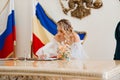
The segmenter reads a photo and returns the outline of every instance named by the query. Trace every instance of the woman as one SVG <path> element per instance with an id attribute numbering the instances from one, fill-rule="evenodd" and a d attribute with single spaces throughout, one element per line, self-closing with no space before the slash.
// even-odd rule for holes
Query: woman
<path id="1" fill-rule="evenodd" d="M 67 45 L 70 51 L 70 55 L 71 57 L 69 58 L 82 59 L 86 59 L 87 57 L 87 56 L 84 52 L 83 47 L 82 47 L 80 39 L 77 33 L 74 32 L 72 27 L 70 23 L 67 19 L 61 19 L 61 20 L 57 22 L 57 30 L 58 30 L 56 35 L 54 37 L 52 41 L 47 44 L 43 47 L 38 50 L 36 54 L 37 54 L 39 58 L 44 59 L 58 56 L 59 55 L 58 52 L 63 50 L 59 50 L 59 47 L 62 45 Z"/>

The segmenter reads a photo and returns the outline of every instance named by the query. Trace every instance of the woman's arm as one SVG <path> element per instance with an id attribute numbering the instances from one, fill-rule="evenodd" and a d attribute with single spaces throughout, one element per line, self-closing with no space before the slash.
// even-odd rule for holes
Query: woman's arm
<path id="1" fill-rule="evenodd" d="M 56 54 L 57 50 L 57 42 L 53 39 L 52 41 L 48 43 L 43 47 L 39 49 L 36 53 L 37 56 L 42 59 L 48 58 L 56 55 L 57 53 Z"/>

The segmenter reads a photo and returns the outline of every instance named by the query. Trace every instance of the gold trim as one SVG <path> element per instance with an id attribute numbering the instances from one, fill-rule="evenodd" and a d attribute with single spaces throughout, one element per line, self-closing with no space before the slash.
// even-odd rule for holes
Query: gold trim
<path id="1" fill-rule="evenodd" d="M 15 54 L 13 49 L 13 53 L 12 51 L 6 58 L 15 58 Z"/>
<path id="2" fill-rule="evenodd" d="M 16 50 L 15 52 L 16 48 L 16 44 L 14 44 L 13 51 L 5 58 L 16 58 Z M 14 42 L 16 42 L 15 40 Z"/>
<path id="3" fill-rule="evenodd" d="M 1 11 L 0 12 L 0 16 L 4 10 L 7 6 L 10 0 L 8 0 L 5 4 Z"/>
<path id="4" fill-rule="evenodd" d="M 64 7 L 64 6 L 61 0 L 59 0 L 61 7 L 62 7 L 62 11 L 66 14 L 69 13 L 67 12 L 71 10 L 69 7 L 68 9 Z"/>

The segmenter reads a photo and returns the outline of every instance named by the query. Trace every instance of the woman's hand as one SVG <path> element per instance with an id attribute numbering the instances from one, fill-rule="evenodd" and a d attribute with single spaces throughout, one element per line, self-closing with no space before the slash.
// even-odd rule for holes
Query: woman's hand
<path id="1" fill-rule="evenodd" d="M 45 60 L 47 57 L 47 55 L 43 53 L 44 54 L 42 54 L 38 56 L 39 58 L 40 59 Z"/>

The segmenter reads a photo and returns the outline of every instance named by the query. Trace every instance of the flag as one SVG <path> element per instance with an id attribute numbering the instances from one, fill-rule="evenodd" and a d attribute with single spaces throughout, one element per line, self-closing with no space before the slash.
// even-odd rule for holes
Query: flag
<path id="1" fill-rule="evenodd" d="M 57 26 L 55 22 L 50 18 L 49 18 L 42 7 L 38 1 L 35 1 L 33 8 L 34 6 L 33 11 L 34 9 L 33 13 L 34 11 L 33 16 L 33 29 L 32 36 L 33 34 L 32 41 L 32 50 L 35 55 L 36 55 L 37 50 L 39 49 L 49 42 L 52 37 L 57 33 Z"/>
<path id="2" fill-rule="evenodd" d="M 57 26 L 55 22 L 48 16 L 38 1 L 34 0 L 33 4 L 34 2 L 33 9 L 33 27 L 32 31 L 33 29 L 32 36 L 32 50 L 34 54 L 35 56 L 36 54 L 36 52 L 42 47 L 49 42 L 52 37 L 53 39 L 53 37 L 57 32 Z M 82 37 L 84 37 L 82 33 L 82 36 L 80 33 L 79 35 L 81 39 L 85 39 Z"/>
<path id="3" fill-rule="evenodd" d="M 15 35 L 15 27 L 14 12 L 14 0 L 8 0 L 0 13 L 0 58 L 6 58 L 13 54 L 14 52 L 14 41 L 16 40 Z"/>

